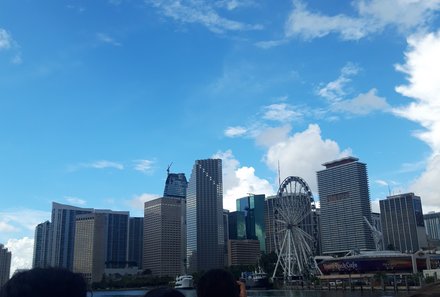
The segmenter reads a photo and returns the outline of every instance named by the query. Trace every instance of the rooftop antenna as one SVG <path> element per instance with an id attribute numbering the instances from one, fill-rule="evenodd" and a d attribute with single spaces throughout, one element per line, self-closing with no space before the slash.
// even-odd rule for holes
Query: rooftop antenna
<path id="1" fill-rule="evenodd" d="M 280 164 L 278 159 L 278 172 L 279 186 L 281 185 L 281 181 L 280 170 Z"/>
<path id="2" fill-rule="evenodd" d="M 389 196 L 391 196 L 391 190 L 389 184 L 387 184 L 389 193 Z"/>
<path id="3" fill-rule="evenodd" d="M 172 166 L 173 162 L 172 162 L 168 165 L 167 170 L 167 175 L 171 174 L 170 173 L 170 167 Z"/>

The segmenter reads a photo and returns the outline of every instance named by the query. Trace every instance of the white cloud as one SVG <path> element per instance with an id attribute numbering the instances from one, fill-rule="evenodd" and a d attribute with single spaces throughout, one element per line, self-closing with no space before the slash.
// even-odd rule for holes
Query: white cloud
<path id="1" fill-rule="evenodd" d="M 336 102 L 341 100 L 346 94 L 345 90 L 347 83 L 351 82 L 351 77 L 355 75 L 360 71 L 359 67 L 351 63 L 347 63 L 341 70 L 340 76 L 335 80 L 328 83 L 324 86 L 318 89 L 317 92 L 318 95 L 326 99 L 330 102 Z"/>
<path id="2" fill-rule="evenodd" d="M 63 198 L 67 201 L 67 202 L 71 204 L 83 206 L 84 205 L 87 203 L 86 201 L 77 197 L 67 196 Z"/>
<path id="3" fill-rule="evenodd" d="M 19 230 L 15 227 L 11 225 L 4 221 L 0 221 L 0 232 L 8 233 L 11 232 L 15 232 Z"/>
<path id="4" fill-rule="evenodd" d="M 153 166 L 155 162 L 151 160 L 144 159 L 142 160 L 137 160 L 133 162 L 135 163 L 134 168 L 137 172 L 138 171 L 145 173 L 149 173 L 153 170 Z"/>
<path id="5" fill-rule="evenodd" d="M 124 166 L 120 163 L 115 162 L 111 161 L 104 160 L 100 160 L 92 163 L 85 163 L 81 164 L 81 167 L 91 168 L 100 169 L 115 168 L 113 169 L 123 170 L 124 168 Z"/>
<path id="6" fill-rule="evenodd" d="M 227 31 L 236 31 L 259 30 L 263 29 L 261 25 L 252 25 L 228 19 L 220 16 L 210 1 L 196 1 L 174 0 L 146 0 L 145 2 L 152 5 L 160 10 L 163 15 L 181 23 L 192 23 L 201 24 L 214 33 L 223 33 Z M 231 9 L 234 4 L 230 4 Z"/>
<path id="7" fill-rule="evenodd" d="M 376 183 L 382 186 L 388 186 L 389 185 L 388 182 L 387 182 L 383 180 L 375 180 Z"/>
<path id="8" fill-rule="evenodd" d="M 233 155 L 231 149 L 224 152 L 220 151 L 211 157 L 222 159 L 223 169 L 223 207 L 232 211 L 236 211 L 236 199 L 247 196 L 249 193 L 270 195 L 274 194 L 274 190 L 271 184 L 266 180 L 255 175 L 255 169 L 252 167 L 240 166 L 239 162 Z"/>
<path id="9" fill-rule="evenodd" d="M 424 171 L 414 182 L 409 188 L 421 197 L 425 211 L 432 210 L 440 211 L 440 136 L 440 54 L 440 30 L 439 32 L 420 35 L 414 35 L 408 38 L 408 48 L 405 54 L 405 63 L 402 65 L 397 65 L 396 69 L 406 74 L 408 82 L 406 85 L 401 85 L 396 88 L 397 92 L 414 100 L 411 103 L 393 110 L 395 114 L 420 124 L 423 128 L 423 131 L 415 133 L 418 138 L 428 144 L 432 151 L 432 153 L 426 161 L 427 166 Z"/>
<path id="10" fill-rule="evenodd" d="M 297 0 L 293 0 L 293 9 L 285 25 L 285 33 L 287 37 L 297 36 L 307 40 L 323 37 L 333 33 L 338 34 L 343 40 L 358 40 L 365 37 L 370 34 L 379 33 L 387 27 L 392 27 L 405 32 L 426 26 L 433 19 L 434 15 L 440 8 L 440 2 L 436 0 L 356 0 L 351 3 L 357 15 L 353 16 L 342 14 L 330 16 L 309 10 L 304 2 Z"/>
<path id="11" fill-rule="evenodd" d="M 9 49 L 11 48 L 13 44 L 13 40 L 10 34 L 4 29 L 0 28 L 0 50 L 5 49 Z"/>
<path id="12" fill-rule="evenodd" d="M 233 127 L 229 127 L 225 129 L 224 134 L 225 136 L 233 138 L 235 137 L 239 137 L 245 135 L 248 130 L 244 127 L 240 126 L 237 126 Z"/>
<path id="13" fill-rule="evenodd" d="M 279 103 L 277 104 L 272 104 L 263 108 L 264 112 L 263 117 L 263 119 L 281 122 L 287 122 L 291 121 L 295 119 L 300 119 L 302 116 L 301 112 L 293 110 L 293 108 L 291 105 L 284 103 Z"/>
<path id="14" fill-rule="evenodd" d="M 116 46 L 121 46 L 123 45 L 119 42 L 118 42 L 113 38 L 107 34 L 103 33 L 97 33 L 97 37 L 99 41 L 105 43 L 110 44 Z"/>
<path id="15" fill-rule="evenodd" d="M 345 100 L 334 103 L 332 107 L 332 111 L 344 112 L 353 114 L 358 115 L 366 115 L 372 112 L 377 111 L 386 111 L 390 108 L 385 98 L 377 95 L 377 90 L 374 88 L 366 93 L 362 93 L 350 100 Z"/>
<path id="16" fill-rule="evenodd" d="M 33 253 L 34 239 L 28 237 L 24 237 L 19 239 L 9 239 L 5 245 L 11 253 L 11 275 L 18 269 L 28 269 L 32 268 L 32 261 Z"/>
<path id="17" fill-rule="evenodd" d="M 144 207 L 144 203 L 148 201 L 149 201 L 162 197 L 162 195 L 146 193 L 143 193 L 139 195 L 136 195 L 131 199 L 127 201 L 127 203 L 132 209 L 133 210 L 139 212 L 141 209 L 143 214 Z"/>
<path id="18" fill-rule="evenodd" d="M 291 130 L 291 126 L 289 125 L 283 125 L 285 126 L 275 127 L 270 127 L 263 130 L 257 135 L 255 136 L 255 140 L 257 144 L 258 145 L 266 147 L 270 147 L 270 146 L 283 141 L 288 138 L 288 136 Z"/>
<path id="19" fill-rule="evenodd" d="M 3 225 L 4 231 L 9 230 L 9 232 L 20 232 L 20 234 L 24 234 L 28 235 L 33 234 L 35 229 L 36 225 L 49 219 L 52 214 L 49 212 L 30 209 L 16 209 L 10 210 L 0 211 L 0 225 Z M 0 241 L 5 241 L 4 233 L 0 232 Z"/>
<path id="20" fill-rule="evenodd" d="M 320 127 L 316 124 L 311 124 L 305 131 L 296 133 L 292 136 L 288 136 L 284 139 L 270 146 L 264 158 L 267 166 L 275 172 L 278 170 L 278 161 L 280 165 L 282 178 L 293 175 L 302 177 L 309 185 L 314 193 L 315 198 L 317 195 L 317 190 L 316 171 L 324 169 L 320 164 L 352 154 L 350 148 L 342 151 L 339 146 L 335 141 L 328 139 L 322 139 Z"/>
<path id="21" fill-rule="evenodd" d="M 260 41 L 255 43 L 256 46 L 261 48 L 264 49 L 268 49 L 282 45 L 288 42 L 288 39 L 280 39 L 278 40 L 274 40 Z"/>
<path id="22" fill-rule="evenodd" d="M 215 4 L 217 7 L 226 8 L 226 9 L 231 11 L 236 9 L 242 7 L 256 6 L 257 4 L 252 0 L 219 0 L 221 1 L 216 1 Z"/>

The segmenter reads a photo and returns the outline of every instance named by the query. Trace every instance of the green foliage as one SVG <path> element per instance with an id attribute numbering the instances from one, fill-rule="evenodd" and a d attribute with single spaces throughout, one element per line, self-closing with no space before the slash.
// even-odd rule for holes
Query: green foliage
<path id="1" fill-rule="evenodd" d="M 262 252 L 259 262 L 260 267 L 262 268 L 264 272 L 266 272 L 270 278 L 273 274 L 278 257 L 277 256 L 275 252 L 267 253 Z M 282 274 L 280 270 L 279 269 L 276 276 L 282 276 Z"/>
<path id="2" fill-rule="evenodd" d="M 168 285 L 173 278 L 165 276 L 166 277 L 161 277 L 141 274 L 143 275 L 134 275 L 136 276 L 126 275 L 118 277 L 114 277 L 104 276 L 101 282 L 93 283 L 92 286 L 93 289 L 112 289 L 135 288 L 139 288 L 144 287 L 155 286 Z"/>

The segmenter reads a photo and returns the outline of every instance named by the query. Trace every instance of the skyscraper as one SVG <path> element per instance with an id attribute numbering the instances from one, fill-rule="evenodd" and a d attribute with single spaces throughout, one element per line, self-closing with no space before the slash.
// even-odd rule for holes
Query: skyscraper
<path id="1" fill-rule="evenodd" d="M 106 249 L 107 221 L 106 214 L 100 213 L 88 213 L 90 214 L 77 215 L 76 220 L 74 253 L 73 272 L 81 273 L 88 283 L 98 282 L 101 281 L 103 276 L 105 267 Z"/>
<path id="2" fill-rule="evenodd" d="M 182 273 L 184 261 L 182 254 L 181 227 L 181 210 L 183 203 L 182 198 L 164 197 L 145 202 L 144 209 L 144 238 L 143 269 L 150 269 L 153 275 L 160 276 L 169 276 L 174 277 Z"/>
<path id="3" fill-rule="evenodd" d="M 224 241 L 223 218 L 223 195 L 222 172 L 222 163 L 221 159 L 207 159 L 195 161 L 188 186 L 187 195 L 187 258 L 190 272 L 194 272 L 203 270 L 206 271 L 213 268 L 220 268 L 224 266 Z"/>
<path id="4" fill-rule="evenodd" d="M 430 239 L 435 240 L 440 240 L 440 212 L 431 212 L 429 213 L 424 215 L 424 221 L 427 235 L 428 235 Z"/>
<path id="5" fill-rule="evenodd" d="M 5 248 L 3 244 L 0 244 L 0 289 L 9 279 L 11 263 L 11 252 L 9 252 L 7 248 Z"/>
<path id="6" fill-rule="evenodd" d="M 186 197 L 186 192 L 188 183 L 184 173 L 170 173 L 168 172 L 164 190 L 164 197 L 172 197 L 185 199 Z"/>
<path id="7" fill-rule="evenodd" d="M 260 251 L 266 251 L 265 240 L 265 226 L 264 213 L 265 195 L 263 194 L 258 195 L 250 194 L 249 196 L 241 198 L 236 200 L 237 211 L 243 211 L 245 215 L 246 231 L 246 239 L 251 240 L 258 240 L 260 243 Z"/>
<path id="8" fill-rule="evenodd" d="M 420 249 L 428 246 L 423 216 L 422 206 L 420 197 L 413 194 L 415 193 L 407 193 L 397 195 L 389 196 L 385 199 L 379 201 L 384 245 L 386 249 L 393 249 L 405 252 L 414 253 Z"/>
<path id="9" fill-rule="evenodd" d="M 52 205 L 51 233 L 50 260 L 51 267 L 63 267 L 72 270 L 73 266 L 74 240 L 75 232 L 76 215 L 85 214 L 93 212 L 93 209 L 76 207 L 53 202 Z"/>
<path id="10" fill-rule="evenodd" d="M 49 262 L 50 232 L 50 222 L 46 221 L 37 225 L 35 229 L 34 246 L 33 259 L 33 263 L 32 267 L 35 268 L 37 267 L 42 268 L 49 266 Z"/>
<path id="11" fill-rule="evenodd" d="M 130 217 L 129 220 L 129 225 L 128 248 L 128 261 L 130 264 L 130 266 L 137 266 L 138 268 L 142 268 L 143 243 L 144 221 L 144 217 Z"/>
<path id="12" fill-rule="evenodd" d="M 322 250 L 323 254 L 340 253 L 353 250 L 375 249 L 374 241 L 368 226 L 364 221 L 363 217 L 366 217 L 369 222 L 371 222 L 371 211 L 366 164 L 357 161 L 360 159 L 352 157 L 347 157 L 342 159 L 324 163 L 325 169 L 317 172 L 318 188 L 320 200 L 321 214 L 321 228 Z"/>
<path id="13" fill-rule="evenodd" d="M 276 201 L 277 196 L 268 196 L 270 197 L 266 197 L 265 204 L 264 212 L 265 224 L 266 229 L 265 236 L 266 253 L 268 253 L 275 252 L 276 248 L 275 243 L 274 228 L 275 230 L 274 221 L 274 212 Z"/>
<path id="14" fill-rule="evenodd" d="M 242 240 L 246 239 L 246 227 L 245 212 L 243 211 L 236 211 L 234 212 L 230 212 L 228 215 L 228 220 L 229 224 L 228 227 L 229 239 L 238 240 Z"/>

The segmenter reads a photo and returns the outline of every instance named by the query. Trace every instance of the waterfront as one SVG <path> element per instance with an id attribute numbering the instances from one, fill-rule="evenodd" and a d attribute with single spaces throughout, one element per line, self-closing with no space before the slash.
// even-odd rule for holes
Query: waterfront
<path id="1" fill-rule="evenodd" d="M 248 290 L 248 296 L 251 297 L 383 297 L 405 297 L 410 295 L 412 293 L 404 292 L 376 291 L 363 291 L 323 290 Z M 141 296 L 147 292 L 147 290 L 133 290 L 129 291 L 99 291 L 93 293 L 93 297 L 128 297 Z M 181 292 L 187 297 L 196 297 L 196 290 L 182 290 Z"/>

